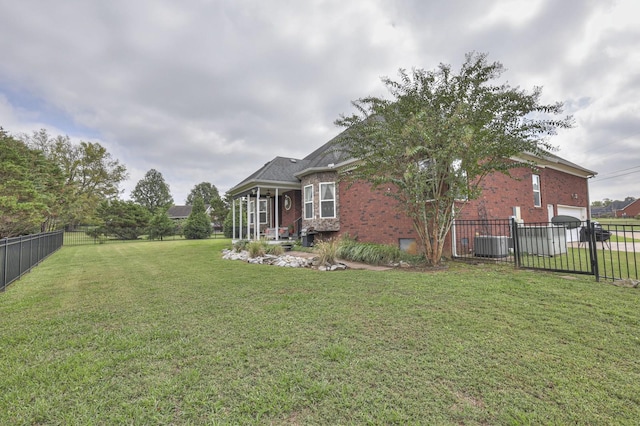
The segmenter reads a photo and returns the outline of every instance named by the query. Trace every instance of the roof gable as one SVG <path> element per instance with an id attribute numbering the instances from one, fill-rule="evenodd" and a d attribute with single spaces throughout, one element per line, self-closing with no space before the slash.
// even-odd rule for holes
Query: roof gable
<path id="1" fill-rule="evenodd" d="M 627 210 L 629 208 L 633 208 L 636 203 L 640 203 L 640 199 L 637 199 L 629 203 L 620 210 L 624 211 Z"/>

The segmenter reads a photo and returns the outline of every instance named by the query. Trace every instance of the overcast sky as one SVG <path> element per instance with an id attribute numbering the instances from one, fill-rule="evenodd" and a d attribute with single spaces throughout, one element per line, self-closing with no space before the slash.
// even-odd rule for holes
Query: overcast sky
<path id="1" fill-rule="evenodd" d="M 387 95 L 379 77 L 396 77 L 399 68 L 433 69 L 441 62 L 459 67 L 468 51 L 488 52 L 490 61 L 501 61 L 507 70 L 503 76 L 511 85 L 527 89 L 542 85 L 544 102 L 563 101 L 577 126 L 552 138 L 560 156 L 599 173 L 590 183 L 591 199 L 640 197 L 640 49 L 640 2 L 636 0 L 503 0 L 352 0 L 346 1 L 226 0 L 62 0 L 56 1 L 0 0 L 0 126 L 13 135 L 45 128 L 52 135 L 68 135 L 72 140 L 98 142 L 127 167 L 131 178 L 122 186 L 124 199 L 152 167 L 162 173 L 177 204 L 183 204 L 192 187 L 201 182 L 211 182 L 223 193 L 277 155 L 302 158 L 342 131 L 332 123 L 343 113 L 352 113 L 351 100 L 370 95 Z"/>

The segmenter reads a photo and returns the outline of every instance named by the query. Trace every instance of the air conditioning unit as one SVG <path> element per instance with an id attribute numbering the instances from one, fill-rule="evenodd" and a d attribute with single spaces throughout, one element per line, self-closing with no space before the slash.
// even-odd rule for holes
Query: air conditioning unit
<path id="1" fill-rule="evenodd" d="M 517 230 L 518 234 L 519 248 L 520 252 L 534 255 L 547 256 L 554 256 L 567 252 L 567 244 L 566 231 L 564 227 L 556 226 L 527 226 L 519 225 Z"/>
<path id="2" fill-rule="evenodd" d="M 489 257 L 494 258 L 507 257 L 509 253 L 509 238 L 506 236 L 476 236 L 474 239 L 474 244 L 475 256 L 480 257 Z"/>

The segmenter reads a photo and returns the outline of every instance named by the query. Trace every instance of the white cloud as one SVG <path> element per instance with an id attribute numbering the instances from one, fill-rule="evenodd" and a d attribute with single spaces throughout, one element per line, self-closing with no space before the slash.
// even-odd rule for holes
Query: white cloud
<path id="1" fill-rule="evenodd" d="M 417 0 L 340 2 L 336 0 L 303 2 L 194 0 L 181 3 L 166 1 L 81 1 L 49 2 L 0 0 L 3 12 L 0 16 L 0 112 L 5 130 L 15 133 L 47 128 L 51 133 L 100 142 L 130 170 L 130 179 L 125 188 L 126 195 L 151 167 L 162 172 L 177 202 L 183 202 L 191 188 L 204 180 L 213 183 L 223 192 L 276 155 L 302 157 L 341 131 L 332 124 L 339 114 L 352 112 L 350 101 L 363 96 L 387 94 L 380 82 L 381 75 L 395 77 L 398 68 L 434 68 L 440 61 L 458 66 L 468 51 L 488 52 L 491 60 L 499 60 L 508 68 L 504 76 L 511 84 L 525 88 L 543 85 L 545 101 L 567 100 L 567 111 L 575 115 L 577 127 L 555 138 L 563 157 L 606 175 L 623 166 L 640 165 L 638 80 L 640 31 L 636 23 L 639 7 L 634 1 L 567 0 L 560 3 L 548 0 L 471 2 L 462 0 L 427 2 Z M 592 199 L 640 196 L 633 176 L 592 182 Z"/>

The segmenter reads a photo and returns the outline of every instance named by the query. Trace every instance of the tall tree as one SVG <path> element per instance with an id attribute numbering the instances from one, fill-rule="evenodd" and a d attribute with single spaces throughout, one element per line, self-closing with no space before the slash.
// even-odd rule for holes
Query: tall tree
<path id="1" fill-rule="evenodd" d="M 211 206 L 210 214 L 212 222 L 219 224 L 222 224 L 228 213 L 229 209 L 227 202 L 220 195 L 216 186 L 208 182 L 203 182 L 196 185 L 189 194 L 186 200 L 186 205 L 192 205 L 195 198 L 200 197 L 204 200 L 204 203 Z"/>
<path id="2" fill-rule="evenodd" d="M 229 204 L 226 197 L 219 197 L 211 202 L 211 211 L 210 215 L 213 223 L 214 223 L 218 226 L 222 225 L 230 210 Z"/>
<path id="3" fill-rule="evenodd" d="M 187 219 L 183 230 L 185 238 L 190 239 L 204 239 L 209 237 L 212 234 L 211 219 L 206 213 L 204 201 L 201 197 L 196 197 L 193 201 L 192 211 Z"/>
<path id="4" fill-rule="evenodd" d="M 65 201 L 61 219 L 67 224 L 74 224 L 85 221 L 90 221 L 94 215 L 98 205 L 102 200 L 115 199 L 121 193 L 119 186 L 128 176 L 125 166 L 111 156 L 103 146 L 98 143 L 81 141 L 77 144 L 72 143 L 68 136 L 51 137 L 44 128 L 33 132 L 31 136 L 27 135 L 20 135 L 21 139 L 30 147 L 42 151 L 46 157 L 57 164 L 65 177 Z"/>
<path id="5" fill-rule="evenodd" d="M 445 240 L 460 206 L 457 200 L 478 198 L 483 178 L 493 172 L 508 173 L 512 167 L 523 166 L 509 159 L 524 152 L 542 156 L 552 148 L 547 139 L 559 129 L 571 127 L 571 117 L 557 118 L 562 112 L 562 103 L 541 104 L 541 88 L 536 87 L 530 92 L 492 82 L 503 73 L 503 66 L 498 62 L 488 63 L 486 54 L 469 53 L 457 75 L 449 65 L 441 64 L 433 71 L 415 69 L 410 73 L 401 69 L 399 82 L 386 77 L 381 79 L 392 96 L 391 100 L 371 96 L 352 102 L 358 112 L 350 116 L 341 116 L 335 123 L 348 128 L 341 139 L 341 146 L 351 157 L 361 160 L 344 177 L 350 180 L 365 180 L 375 186 L 392 184 L 395 190 L 386 193 L 397 200 L 399 208 L 411 218 L 427 260 L 435 266 L 441 262 Z"/>
<path id="6" fill-rule="evenodd" d="M 147 229 L 151 216 L 147 209 L 142 206 L 131 201 L 113 200 L 107 200 L 100 203 L 97 210 L 97 215 L 103 224 L 99 228 L 99 233 L 125 240 L 133 240 L 144 234 Z"/>
<path id="7" fill-rule="evenodd" d="M 33 232 L 50 230 L 55 224 L 55 219 L 58 215 L 62 201 L 62 189 L 63 177 L 59 168 L 53 162 L 48 160 L 39 150 L 30 149 L 26 144 L 12 137 L 0 127 L 0 238 L 12 237 Z"/>
<path id="8" fill-rule="evenodd" d="M 214 200 L 220 198 L 219 192 L 215 185 L 208 182 L 202 182 L 194 186 L 194 187 L 188 195 L 186 201 L 186 205 L 193 205 L 195 199 L 199 197 L 203 199 L 204 203 L 211 205 Z"/>
<path id="9" fill-rule="evenodd" d="M 154 169 L 150 169 L 145 175 L 145 177 L 138 182 L 131 194 L 133 200 L 139 204 L 147 208 L 153 216 L 159 211 L 163 211 L 169 208 L 173 203 L 173 199 L 171 195 L 169 186 L 165 181 L 161 173 Z"/>

